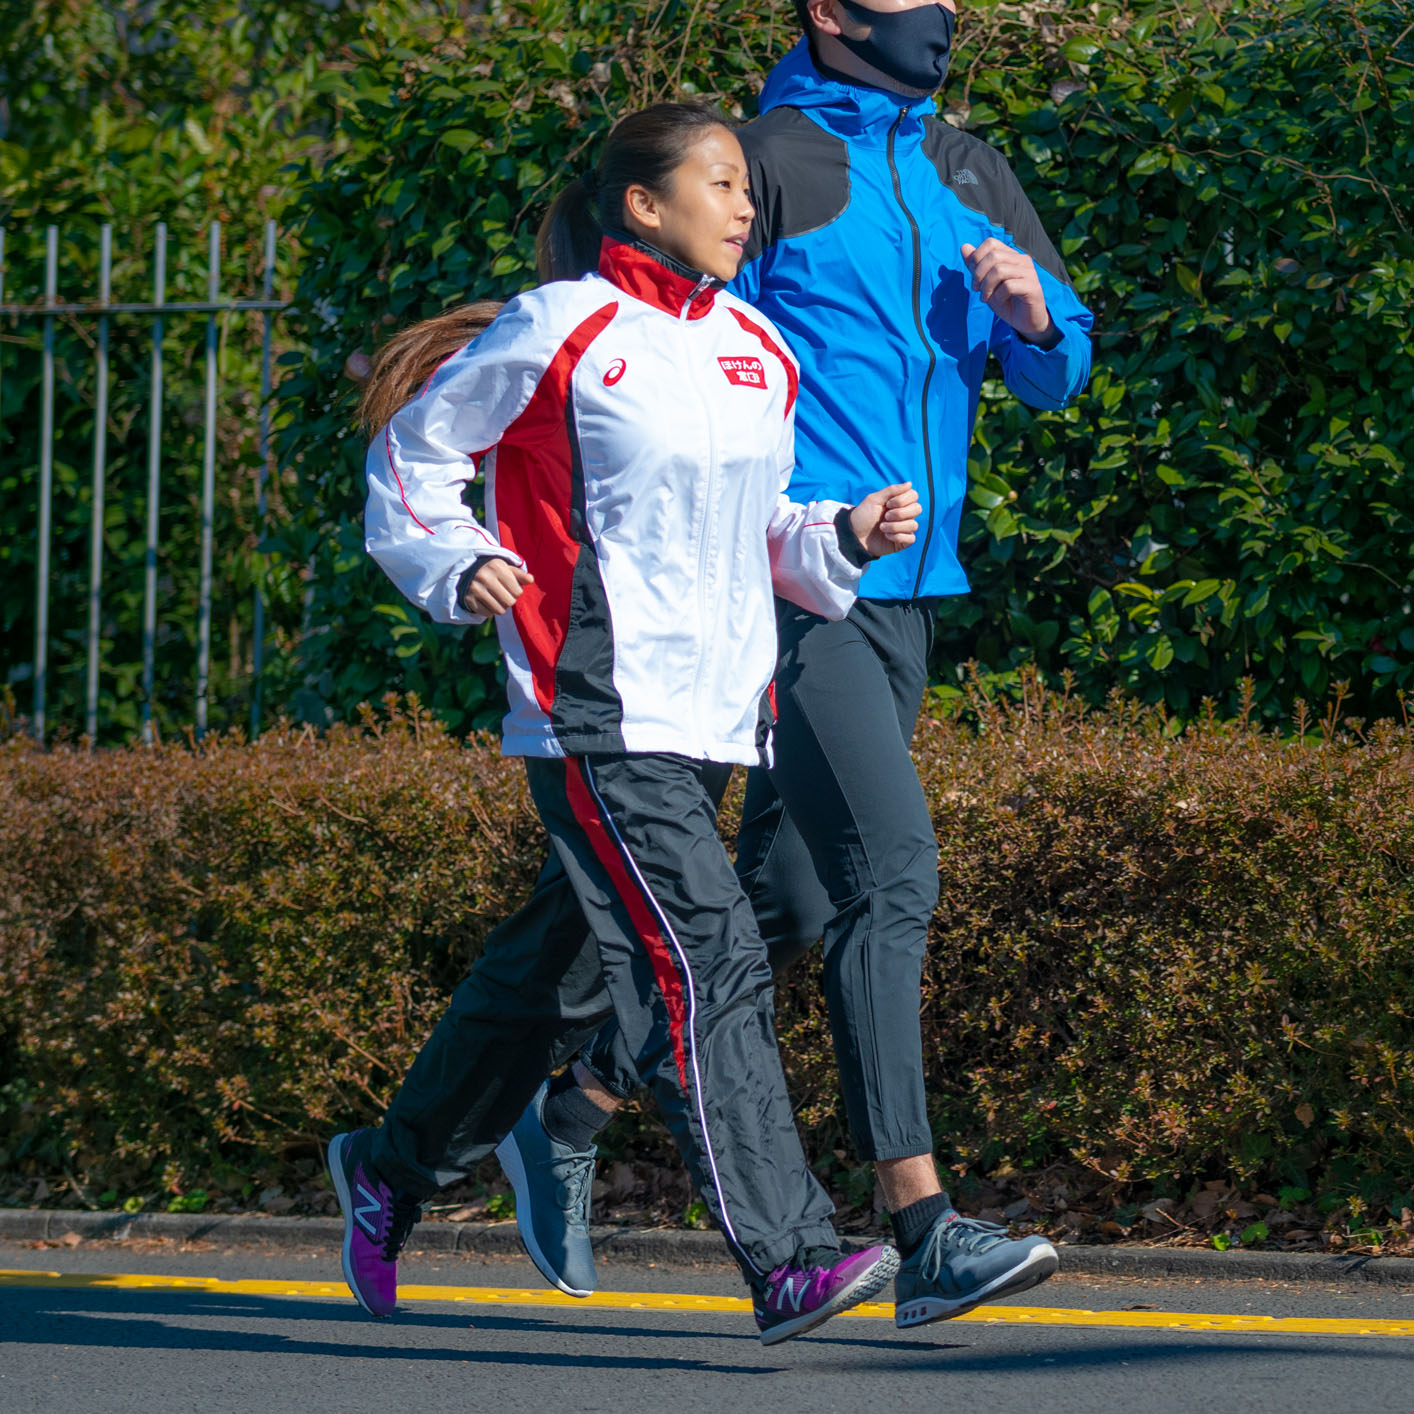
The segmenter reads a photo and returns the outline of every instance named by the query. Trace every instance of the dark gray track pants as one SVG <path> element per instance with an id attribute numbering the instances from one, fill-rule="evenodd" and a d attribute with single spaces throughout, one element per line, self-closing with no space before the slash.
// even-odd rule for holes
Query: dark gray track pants
<path id="1" fill-rule="evenodd" d="M 919 1008 L 927 929 L 937 898 L 937 850 L 931 819 L 909 749 L 926 683 L 935 601 L 859 602 L 844 621 L 826 621 L 782 600 L 777 603 L 780 656 L 776 682 L 775 767 L 749 772 L 736 864 L 776 972 L 789 965 L 823 936 L 825 985 L 843 1097 L 857 1151 L 866 1161 L 930 1154 L 934 1148 L 924 1095 Z M 610 1022 L 585 1049 L 583 1063 L 612 1091 L 626 1097 L 636 1083 L 632 1060 Z"/>
<path id="2" fill-rule="evenodd" d="M 809 1171 L 795 1127 L 775 1040 L 771 972 L 754 917 L 716 832 L 716 806 L 727 769 L 664 754 L 526 761 L 532 794 L 551 839 L 557 868 L 547 866 L 529 903 L 497 928 L 411 1068 L 374 1141 L 372 1161 L 389 1184 L 422 1197 L 466 1172 L 506 1135 L 546 1074 L 589 1036 L 613 1007 L 616 1054 L 650 1086 L 695 1183 L 747 1275 L 768 1272 L 807 1245 L 834 1245 L 831 1203 Z"/>

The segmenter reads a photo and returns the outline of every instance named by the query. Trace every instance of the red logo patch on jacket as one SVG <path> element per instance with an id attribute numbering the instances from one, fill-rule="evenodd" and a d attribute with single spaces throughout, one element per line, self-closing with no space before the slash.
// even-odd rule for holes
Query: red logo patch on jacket
<path id="1" fill-rule="evenodd" d="M 753 357 L 719 357 L 718 361 L 729 382 L 735 385 L 763 389 L 767 388 L 764 366 L 761 359 Z"/>

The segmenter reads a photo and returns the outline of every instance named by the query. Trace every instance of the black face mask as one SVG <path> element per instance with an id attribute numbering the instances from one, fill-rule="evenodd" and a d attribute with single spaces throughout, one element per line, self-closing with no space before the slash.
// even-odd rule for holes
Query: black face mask
<path id="1" fill-rule="evenodd" d="M 840 0 L 841 7 L 856 24 L 870 27 L 870 33 L 864 39 L 852 39 L 842 34 L 837 37 L 845 47 L 902 87 L 931 93 L 941 86 L 947 72 L 955 21 L 954 13 L 939 4 L 927 4 L 905 11 L 880 13 L 849 0 Z"/>

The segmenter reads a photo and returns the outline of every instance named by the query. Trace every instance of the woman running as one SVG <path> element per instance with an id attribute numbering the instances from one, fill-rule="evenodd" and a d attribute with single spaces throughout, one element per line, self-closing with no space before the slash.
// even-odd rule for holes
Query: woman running
<path id="1" fill-rule="evenodd" d="M 574 888 L 546 887 L 496 929 L 411 1069 L 380 1127 L 334 1137 L 327 1157 L 345 1220 L 344 1275 L 364 1308 L 385 1317 L 396 1303 L 396 1258 L 425 1199 L 505 1138 L 542 1081 L 614 1010 L 641 1076 L 650 1084 L 693 1178 L 750 1285 L 763 1342 L 792 1338 L 881 1289 L 897 1269 L 890 1246 L 844 1256 L 795 1130 L 774 1035 L 771 974 L 754 919 L 716 831 L 716 803 L 732 763 L 755 764 L 770 754 L 767 689 L 777 660 L 773 592 L 831 619 L 847 613 L 869 560 L 912 543 L 919 504 L 908 484 L 884 487 L 854 506 L 789 501 L 796 367 L 771 324 L 721 288 L 736 272 L 752 217 L 741 148 L 720 116 L 703 107 L 663 104 L 621 120 L 607 139 L 597 173 L 571 184 L 551 209 L 543 239 L 598 265 L 580 280 L 550 283 L 520 296 L 426 376 L 437 320 L 378 364 L 370 399 L 411 396 L 375 438 L 368 457 L 367 547 L 406 596 L 441 621 L 473 623 L 494 615 L 510 678 L 502 749 L 525 757 L 529 785 L 559 866 Z M 462 495 L 478 469 L 486 481 L 484 524 Z M 558 916 L 572 904 L 589 920 L 592 940 Z M 442 335 L 471 317 L 447 315 Z"/>

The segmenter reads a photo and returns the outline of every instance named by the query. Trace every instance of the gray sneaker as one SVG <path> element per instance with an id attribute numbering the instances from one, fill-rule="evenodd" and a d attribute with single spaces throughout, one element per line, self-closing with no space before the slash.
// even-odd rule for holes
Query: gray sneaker
<path id="1" fill-rule="evenodd" d="M 896 1279 L 896 1326 L 905 1328 L 962 1315 L 987 1301 L 1013 1295 L 1035 1286 L 1055 1273 L 1060 1263 L 1053 1245 L 1038 1235 L 1012 1241 L 1005 1228 L 948 1211 L 937 1219 L 921 1246 L 902 1263 Z"/>
<path id="2" fill-rule="evenodd" d="M 517 1229 L 526 1251 L 546 1280 L 570 1296 L 587 1297 L 595 1292 L 596 1272 L 588 1228 L 596 1147 L 578 1152 L 547 1134 L 541 1117 L 548 1086 L 542 1083 L 513 1129 L 494 1151 L 515 1193 Z"/>

